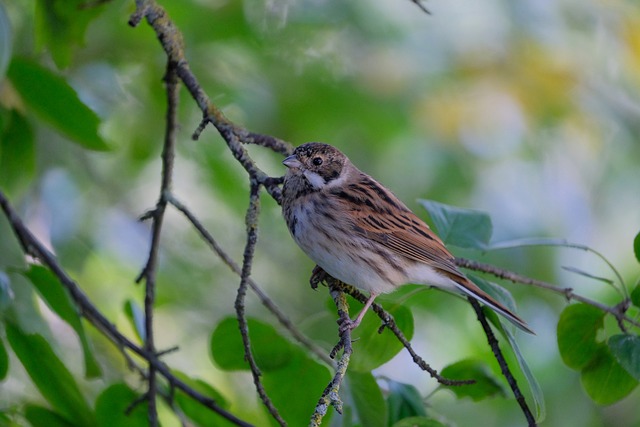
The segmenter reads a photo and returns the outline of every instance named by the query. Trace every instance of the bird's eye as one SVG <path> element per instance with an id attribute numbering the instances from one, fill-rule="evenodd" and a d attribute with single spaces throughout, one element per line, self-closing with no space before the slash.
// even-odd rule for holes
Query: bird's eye
<path id="1" fill-rule="evenodd" d="M 315 157 L 312 161 L 313 164 L 317 166 L 318 166 L 322 165 L 323 161 L 323 159 L 319 157 Z"/>

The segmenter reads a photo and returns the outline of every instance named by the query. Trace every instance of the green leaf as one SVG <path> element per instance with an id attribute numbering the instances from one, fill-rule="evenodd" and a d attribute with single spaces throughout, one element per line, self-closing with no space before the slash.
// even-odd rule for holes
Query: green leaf
<path id="1" fill-rule="evenodd" d="M 377 315 L 370 310 L 364 318 L 361 324 L 352 332 L 352 337 L 358 340 L 353 343 L 354 349 L 350 362 L 349 369 L 353 371 L 364 372 L 369 372 L 390 360 L 404 348 L 397 338 L 388 328 L 384 328 L 382 333 L 378 333 L 382 322 Z M 386 303 L 382 301 L 378 301 L 393 317 L 398 327 L 409 341 L 413 337 L 414 329 L 412 312 L 406 307 L 397 303 Z M 358 312 L 363 306 L 357 301 L 350 302 L 353 313 Z"/>
<path id="2" fill-rule="evenodd" d="M 124 308 L 125 315 L 131 324 L 139 339 L 143 342 L 146 340 L 146 332 L 144 312 L 141 308 L 135 301 L 131 300 L 127 300 L 125 303 Z"/>
<path id="3" fill-rule="evenodd" d="M 216 426 L 227 425 L 222 417 L 199 403 L 180 390 L 176 390 L 175 401 L 178 405 L 184 414 L 198 426 Z M 207 383 L 199 379 L 194 379 L 179 371 L 173 371 L 174 375 L 181 380 L 191 388 L 210 398 L 214 399 L 221 408 L 228 409 L 229 405 L 221 394 L 215 389 Z M 229 422 L 229 426 L 234 425 Z"/>
<path id="4" fill-rule="evenodd" d="M 492 297 L 511 311 L 515 313 L 517 312 L 517 309 L 515 301 L 512 295 L 508 290 L 501 286 L 495 283 L 471 274 L 466 276 L 471 280 L 480 288 Z"/>
<path id="5" fill-rule="evenodd" d="M 291 343 L 283 337 L 270 325 L 255 319 L 248 319 L 249 331 L 252 352 L 262 374 L 261 378 L 266 392 L 289 425 L 306 425 L 319 397 L 331 378 L 329 371 L 325 366 L 308 357 L 306 351 Z M 211 339 L 211 352 L 213 359 L 218 366 L 226 370 L 249 370 L 245 357 L 236 317 L 229 317 L 222 320 L 213 332 Z"/>
<path id="6" fill-rule="evenodd" d="M 472 359 L 465 359 L 448 366 L 443 369 L 441 373 L 443 377 L 451 379 L 464 380 L 472 379 L 476 381 L 474 384 L 455 386 L 442 386 L 452 391 L 459 398 L 470 397 L 473 401 L 477 401 L 494 396 L 506 396 L 506 393 L 502 385 L 484 362 Z"/>
<path id="7" fill-rule="evenodd" d="M 8 121 L 0 137 L 0 187 L 18 192 L 31 181 L 35 172 L 35 153 L 33 132 L 30 125 L 22 115 L 15 110 L 11 110 L 7 115 Z"/>
<path id="8" fill-rule="evenodd" d="M 443 423 L 437 420 L 432 418 L 422 417 L 410 417 L 399 421 L 392 425 L 392 427 L 449 427 L 449 425 Z"/>
<path id="9" fill-rule="evenodd" d="M 14 58 L 9 67 L 8 76 L 25 103 L 42 118 L 71 139 L 85 148 L 93 150 L 104 151 L 110 149 L 97 132 L 100 121 L 97 115 L 83 103 L 79 99 L 74 89 L 61 77 L 34 62 L 24 59 Z"/>
<path id="10" fill-rule="evenodd" d="M 635 236 L 633 244 L 634 252 L 635 256 L 637 261 L 640 262 L 640 232 L 637 232 L 639 233 Z"/>
<path id="11" fill-rule="evenodd" d="M 561 267 L 565 270 L 587 278 L 602 282 L 609 285 L 613 285 L 614 281 L 611 279 L 599 276 L 594 275 L 578 268 L 569 266 L 563 266 Z"/>
<path id="12" fill-rule="evenodd" d="M 388 412 L 388 424 L 393 425 L 398 421 L 410 417 L 423 417 L 427 415 L 425 408 L 425 404 L 417 389 L 412 385 L 402 383 L 387 379 L 389 391 L 387 400 Z"/>
<path id="13" fill-rule="evenodd" d="M 6 415 L 6 413 L 1 410 L 0 411 L 0 427 L 22 427 Z"/>
<path id="14" fill-rule="evenodd" d="M 263 384 L 267 393 L 287 423 L 292 426 L 303 426 L 308 424 L 310 416 L 317 404 L 319 398 L 331 379 L 331 375 L 327 367 L 308 357 L 305 351 L 296 346 L 288 363 L 277 369 L 272 369 L 263 373 Z M 327 425 L 331 425 L 329 412 L 324 421 Z"/>
<path id="15" fill-rule="evenodd" d="M 527 380 L 534 401 L 536 412 L 536 421 L 539 423 L 543 421 L 546 417 L 546 407 L 543 390 L 528 365 L 517 343 L 513 334 L 507 329 L 503 327 L 503 324 L 498 321 L 498 323 L 492 322 L 506 339 L 515 355 L 521 371 Z"/>
<path id="16" fill-rule="evenodd" d="M 148 405 L 147 401 L 138 402 L 132 409 L 131 405 L 139 399 L 141 395 L 131 390 L 126 384 L 116 383 L 103 390 L 96 400 L 96 418 L 98 427 L 144 427 L 148 426 L 148 421 L 147 417 Z"/>
<path id="17" fill-rule="evenodd" d="M 56 355 L 47 341 L 40 334 L 26 334 L 13 324 L 8 321 L 5 325 L 8 340 L 14 352 L 26 370 L 35 385 L 43 396 L 51 405 L 57 411 L 67 420 L 84 426 L 95 425 L 95 418 L 72 375 Z"/>
<path id="18" fill-rule="evenodd" d="M 464 248 L 469 248 L 483 250 L 487 248 L 492 234 L 492 224 L 491 219 L 488 214 L 480 211 L 469 209 L 465 209 L 444 204 L 429 200 L 421 200 L 418 201 L 428 212 L 438 234 L 444 243 Z"/>
<path id="19" fill-rule="evenodd" d="M 8 354 L 4 344 L 3 340 L 0 339 L 0 381 L 2 381 L 6 376 L 8 372 L 8 368 L 9 364 Z"/>
<path id="20" fill-rule="evenodd" d="M 45 46 L 49 49 L 58 68 L 64 68 L 70 64 L 73 49 L 83 43 L 84 34 L 90 21 L 96 17 L 101 9 L 97 7 L 81 7 L 86 4 L 86 0 L 36 0 L 36 38 L 39 46 Z"/>
<path id="21" fill-rule="evenodd" d="M 270 325 L 255 319 L 248 318 L 248 325 L 252 352 L 256 362 L 262 371 L 267 371 L 280 368 L 288 363 L 293 356 L 293 351 L 291 343 L 285 339 Z M 249 366 L 245 358 L 244 349 L 236 317 L 227 317 L 221 321 L 213 332 L 210 343 L 211 353 L 213 359 L 222 370 L 249 370 Z"/>
<path id="22" fill-rule="evenodd" d="M 637 307 L 640 307 L 640 283 L 638 283 L 634 288 L 631 293 L 630 297 L 633 305 Z"/>
<path id="23" fill-rule="evenodd" d="M 66 290 L 57 278 L 51 271 L 44 267 L 36 265 L 31 265 L 29 270 L 24 273 L 27 278 L 32 282 L 40 295 L 49 307 L 63 320 L 72 327 L 77 334 L 79 338 L 83 351 L 85 366 L 85 376 L 88 378 L 94 378 L 101 375 L 101 369 L 94 355 L 77 310 L 73 304 Z"/>
<path id="24" fill-rule="evenodd" d="M 596 339 L 597 333 L 603 326 L 604 313 L 597 308 L 584 304 L 575 304 L 569 306 L 561 313 L 557 328 L 557 334 L 558 346 L 562 359 L 567 366 L 575 370 L 580 370 L 586 366 L 596 355 L 600 346 Z"/>
<path id="25" fill-rule="evenodd" d="M 589 363 L 582 371 L 581 379 L 584 389 L 594 402 L 603 405 L 608 405 L 616 402 L 622 399 L 631 393 L 638 384 L 638 381 L 631 376 L 615 359 L 606 345 L 601 344 L 598 348 L 596 353 Z"/>
<path id="26" fill-rule="evenodd" d="M 28 420 L 32 427 L 75 427 L 79 426 L 69 421 L 60 415 L 46 408 L 35 405 L 26 405 L 24 411 L 24 417 Z"/>
<path id="27" fill-rule="evenodd" d="M 361 425 L 371 427 L 386 427 L 388 418 L 387 407 L 380 388 L 371 372 L 363 373 L 359 373 L 349 369 L 347 375 L 349 389 L 353 402 L 354 407 Z"/>
<path id="28" fill-rule="evenodd" d="M 628 373 L 637 380 L 640 381 L 640 337 L 635 335 L 627 334 L 622 334 L 618 335 L 615 335 L 609 338 L 608 343 L 609 348 L 615 358 Z"/>

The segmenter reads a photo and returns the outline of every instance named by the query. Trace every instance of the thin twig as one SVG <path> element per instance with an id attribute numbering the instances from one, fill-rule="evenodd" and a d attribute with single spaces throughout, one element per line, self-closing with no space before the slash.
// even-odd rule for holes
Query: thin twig
<path id="1" fill-rule="evenodd" d="M 271 177 L 264 173 L 247 154 L 241 143 L 256 144 L 269 148 L 281 154 L 289 154 L 293 149 L 292 145 L 272 136 L 254 133 L 234 124 L 225 117 L 221 110 L 212 103 L 198 82 L 185 57 L 182 35 L 163 8 L 157 4 L 155 0 L 136 0 L 136 10 L 129 20 L 130 25 L 136 26 L 144 17 L 154 30 L 170 62 L 175 64 L 176 73 L 199 107 L 203 114 L 203 119 L 193 136 L 196 140 L 209 122 L 218 130 L 236 159 L 243 166 L 250 176 L 263 186 L 274 199 L 279 202 L 280 196 L 279 179 Z"/>
<path id="2" fill-rule="evenodd" d="M 137 345 L 121 333 L 95 306 L 77 284 L 63 269 L 56 258 L 33 234 L 24 224 L 2 192 L 0 190 L 0 206 L 4 212 L 15 235 L 22 247 L 25 255 L 29 255 L 40 262 L 51 270 L 65 288 L 83 316 L 109 339 L 122 351 L 126 348 L 132 351 L 150 363 L 160 375 L 166 378 L 170 386 L 179 389 L 195 401 L 212 410 L 236 425 L 246 427 L 251 427 L 251 424 L 244 421 L 220 407 L 215 400 L 198 392 L 190 387 L 174 375 L 171 371 L 156 355 Z"/>
<path id="3" fill-rule="evenodd" d="M 346 374 L 352 352 L 351 329 L 345 328 L 340 330 L 340 339 L 338 344 L 334 348 L 331 353 L 331 357 L 334 358 L 340 350 L 344 350 L 337 364 L 335 374 L 323 392 L 315 408 L 310 420 L 309 427 L 318 427 L 326 415 L 328 410 L 332 406 L 338 413 L 342 414 L 342 402 L 339 395 L 340 388 Z M 344 293 L 341 289 L 338 281 L 332 278 L 327 280 L 331 295 L 336 305 L 338 312 L 340 324 L 344 324 L 350 320 L 347 301 Z"/>
<path id="4" fill-rule="evenodd" d="M 235 306 L 240 331 L 243 343 L 245 355 L 245 359 L 249 364 L 255 386 L 258 393 L 263 403 L 271 415 L 278 424 L 282 426 L 286 426 L 286 422 L 282 418 L 264 389 L 263 385 L 260 379 L 261 373 L 253 355 L 251 348 L 248 324 L 245 315 L 245 308 L 244 304 L 248 282 L 251 272 L 254 253 L 257 242 L 258 224 L 258 219 L 260 207 L 260 184 L 255 181 L 251 180 L 250 191 L 250 203 L 246 215 L 247 240 L 244 251 L 240 285 L 238 288 Z"/>
<path id="5" fill-rule="evenodd" d="M 429 15 L 431 15 L 431 13 L 422 2 L 422 0 L 411 0 L 411 2 L 415 4 L 417 6 L 424 12 Z"/>
<path id="6" fill-rule="evenodd" d="M 536 425 L 535 419 L 519 387 L 515 378 L 511 372 L 505 359 L 500 349 L 497 339 L 490 326 L 479 302 L 475 299 L 471 297 L 467 298 L 476 313 L 477 317 L 483 328 L 489 344 L 500 367 L 503 375 L 506 379 L 513 393 L 527 420 L 528 425 L 531 427 L 535 427 Z"/>
<path id="7" fill-rule="evenodd" d="M 626 315 L 626 311 L 629 306 L 626 299 L 619 304 L 612 307 L 580 295 L 575 293 L 572 288 L 559 287 L 553 284 L 539 280 L 523 276 L 513 272 L 496 267 L 492 265 L 478 262 L 462 258 L 455 258 L 456 265 L 460 267 L 493 275 L 498 278 L 507 280 L 513 282 L 538 287 L 564 296 L 569 301 L 573 300 L 587 304 L 597 308 L 606 313 L 613 315 L 621 326 L 626 322 L 640 328 L 640 321 L 632 318 Z M 620 329 L 625 330 L 624 325 Z"/>
<path id="8" fill-rule="evenodd" d="M 313 353 L 321 360 L 329 365 L 333 365 L 333 361 L 327 356 L 324 350 L 303 334 L 266 293 L 263 291 L 261 286 L 250 277 L 247 280 L 248 285 L 257 296 L 264 307 L 275 316 L 279 323 L 290 333 L 293 338 Z M 184 215 L 211 249 L 233 272 L 239 276 L 242 274 L 241 269 L 231 257 L 218 243 L 211 234 L 202 224 L 198 218 L 183 204 L 172 195 L 168 195 L 168 201 Z"/>
<path id="9" fill-rule="evenodd" d="M 153 314 L 155 299 L 155 294 L 157 265 L 161 234 L 167 202 L 165 197 L 171 190 L 175 152 L 175 147 L 177 128 L 177 113 L 179 93 L 178 81 L 176 76 L 174 64 L 169 61 L 164 80 L 166 85 L 167 101 L 166 124 L 162 156 L 162 165 L 160 194 L 155 207 L 151 212 L 152 224 L 152 234 L 148 260 L 135 282 L 145 279 L 145 298 L 144 302 L 145 324 L 145 350 L 150 353 L 155 353 L 153 321 Z M 149 365 L 148 382 L 148 391 L 146 395 L 148 399 L 148 416 L 150 426 L 156 427 L 158 423 L 156 400 L 156 375 L 154 366 Z"/>
<path id="10" fill-rule="evenodd" d="M 382 321 L 382 326 L 388 328 L 395 335 L 412 357 L 413 361 L 423 370 L 430 374 L 431 377 L 437 380 L 439 384 L 454 386 L 458 385 L 473 384 L 475 380 L 456 380 L 448 379 L 443 377 L 417 354 L 396 323 L 392 315 L 387 312 L 382 306 L 375 302 L 370 306 Z M 337 281 L 333 286 L 339 286 L 343 292 L 347 293 L 360 302 L 364 304 L 368 298 L 361 292 L 352 286 Z M 328 280 L 333 279 L 327 275 Z"/>

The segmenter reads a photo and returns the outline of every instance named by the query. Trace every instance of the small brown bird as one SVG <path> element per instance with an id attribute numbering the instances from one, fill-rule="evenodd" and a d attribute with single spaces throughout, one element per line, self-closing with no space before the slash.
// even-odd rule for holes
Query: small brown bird
<path id="1" fill-rule="evenodd" d="M 288 169 L 284 180 L 282 203 L 283 214 L 291 234 L 298 245 L 316 264 L 333 277 L 370 293 L 370 297 L 361 312 L 347 327 L 354 329 L 358 325 L 378 294 L 391 292 L 405 283 L 423 284 L 470 296 L 487 305 L 526 332 L 533 333 L 525 322 L 470 281 L 454 264 L 454 258 L 437 235 L 390 191 L 352 164 L 346 156 L 333 146 L 320 143 L 307 143 L 298 147 L 282 162 Z"/>

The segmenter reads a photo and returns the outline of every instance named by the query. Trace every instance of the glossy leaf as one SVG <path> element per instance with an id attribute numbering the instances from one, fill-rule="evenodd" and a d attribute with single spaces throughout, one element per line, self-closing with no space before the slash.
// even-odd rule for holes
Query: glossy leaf
<path id="1" fill-rule="evenodd" d="M 392 427 L 449 427 L 449 424 L 444 424 L 436 419 L 425 417 L 411 417 L 399 421 L 392 425 Z"/>
<path id="2" fill-rule="evenodd" d="M 507 396 L 503 386 L 485 363 L 478 360 L 470 359 L 465 359 L 450 365 L 444 368 L 441 373 L 443 377 L 451 379 L 464 380 L 472 379 L 476 381 L 474 384 L 455 386 L 442 386 L 452 391 L 459 398 L 470 397 L 473 401 L 477 401 L 494 396 Z"/>
<path id="3" fill-rule="evenodd" d="M 557 328 L 557 333 L 558 347 L 562 358 L 565 364 L 569 367 L 576 370 L 580 370 L 588 364 L 596 355 L 600 346 L 596 339 L 597 333 L 603 326 L 604 313 L 595 307 L 583 304 L 575 304 L 569 306 L 561 313 Z"/>
<path id="4" fill-rule="evenodd" d="M 63 78 L 34 62 L 24 59 L 14 58 L 8 70 L 8 76 L 25 103 L 43 119 L 72 140 L 87 149 L 103 151 L 108 149 L 107 145 L 98 133 L 99 117 L 81 101 L 75 91 Z"/>
<path id="5" fill-rule="evenodd" d="M 605 283 L 606 284 L 611 285 L 615 282 L 611 279 L 599 276 L 594 275 L 576 267 L 566 266 L 561 267 L 565 270 L 584 277 Z"/>
<path id="6" fill-rule="evenodd" d="M 261 370 L 266 371 L 280 368 L 288 363 L 293 356 L 293 351 L 291 343 L 276 332 L 273 326 L 255 319 L 248 319 L 249 333 L 252 352 L 257 363 Z M 236 317 L 227 317 L 221 321 L 213 332 L 210 343 L 211 353 L 213 359 L 220 368 L 226 370 L 249 370 L 249 366 L 245 359 L 245 353 Z"/>
<path id="7" fill-rule="evenodd" d="M 75 424 L 49 409 L 35 405 L 26 405 L 24 411 L 24 416 L 31 425 L 33 427 L 79 427 L 79 425 Z"/>
<path id="8" fill-rule="evenodd" d="M 620 365 L 633 377 L 640 382 L 640 337 L 636 335 L 626 334 L 621 334 L 619 335 L 615 335 L 609 338 L 608 345 L 613 355 Z"/>
<path id="9" fill-rule="evenodd" d="M 8 354 L 4 343 L 2 339 L 0 339 L 0 381 L 4 380 L 6 376 L 8 371 L 9 363 Z"/>
<path id="10" fill-rule="evenodd" d="M 289 425 L 306 425 L 320 395 L 330 380 L 330 373 L 326 367 L 307 356 L 306 351 L 291 343 L 283 337 L 269 324 L 250 318 L 248 321 L 252 352 L 262 374 L 262 382 L 267 393 Z M 222 320 L 213 332 L 211 339 L 211 352 L 213 359 L 218 366 L 226 370 L 248 370 L 249 366 L 244 357 L 244 353 L 236 317 L 229 317 Z"/>
<path id="11" fill-rule="evenodd" d="M 637 261 L 640 262 L 640 232 L 635 236 L 633 244 L 634 252 Z"/>
<path id="12" fill-rule="evenodd" d="M 536 379 L 518 345 L 513 334 L 506 328 L 504 328 L 502 323 L 498 323 L 492 322 L 506 339 L 513 351 L 521 371 L 525 377 L 533 398 L 536 411 L 536 421 L 539 423 L 543 421 L 546 417 L 546 405 L 542 388 Z"/>
<path id="13" fill-rule="evenodd" d="M 361 324 L 352 333 L 352 337 L 355 341 L 353 345 L 354 351 L 351 357 L 349 369 L 360 372 L 369 372 L 390 360 L 404 348 L 397 338 L 388 328 L 383 328 L 382 333 L 378 333 L 382 323 L 380 319 L 371 309 L 365 316 Z M 376 302 L 382 303 L 384 308 L 392 315 L 397 325 L 408 341 L 413 337 L 414 329 L 413 317 L 411 311 L 406 307 L 396 303 L 385 303 L 381 300 Z M 357 313 L 363 306 L 353 299 L 350 303 L 352 313 Z"/>
<path id="14" fill-rule="evenodd" d="M 608 405 L 616 402 L 622 399 L 631 393 L 638 384 L 638 381 L 631 376 L 615 359 L 606 345 L 601 344 L 598 348 L 596 353 L 589 363 L 582 371 L 581 379 L 584 389 L 594 402 L 604 405 Z"/>
<path id="15" fill-rule="evenodd" d="M 175 401 L 179 406 L 183 413 L 198 426 L 218 426 L 227 425 L 222 417 L 209 409 L 205 407 L 179 390 L 175 391 Z M 208 397 L 214 399 L 220 408 L 228 409 L 228 404 L 222 395 L 210 385 L 204 381 L 199 379 L 194 379 L 181 372 L 173 371 L 173 374 L 193 389 Z M 234 425 L 229 422 L 229 426 Z"/>
<path id="16" fill-rule="evenodd" d="M 388 385 L 389 391 L 387 399 L 388 413 L 389 413 L 388 424 L 393 425 L 398 421 L 411 417 L 425 417 L 427 414 L 425 408 L 425 404 L 417 389 L 413 385 L 401 383 L 388 379 L 386 381 Z"/>
<path id="17" fill-rule="evenodd" d="M 387 406 L 380 389 L 374 377 L 370 372 L 366 373 L 359 373 L 349 369 L 347 374 L 348 384 L 348 388 L 353 402 L 354 408 L 361 425 L 375 427 L 386 427 L 388 415 Z"/>
<path id="18" fill-rule="evenodd" d="M 290 360 L 279 368 L 263 372 L 263 383 L 266 391 L 288 424 L 292 426 L 302 426 L 307 425 L 320 396 L 331 379 L 331 375 L 328 368 L 308 356 L 304 350 L 295 347 Z M 331 412 L 325 418 L 323 423 L 330 425 Z"/>
<path id="19" fill-rule="evenodd" d="M 422 206 L 427 210 L 434 225 L 437 233 L 444 243 L 460 247 L 483 250 L 487 248 L 493 231 L 491 219 L 488 214 L 475 210 L 461 208 L 444 204 L 429 200 L 419 200 Z"/>
<path id="20" fill-rule="evenodd" d="M 82 44 L 86 29 L 90 21 L 98 15 L 100 8 L 96 7 L 83 7 L 86 3 L 82 0 L 36 0 L 36 33 L 38 45 L 45 46 L 50 50 L 57 67 L 63 68 L 69 65 L 72 57 L 73 49 Z"/>
<path id="21" fill-rule="evenodd" d="M 83 326 L 78 312 L 71 300 L 66 290 L 55 276 L 47 268 L 36 265 L 31 265 L 28 271 L 25 272 L 25 276 L 30 280 L 48 306 L 63 320 L 72 327 L 77 334 L 79 338 L 83 351 L 85 366 L 85 376 L 88 378 L 94 378 L 101 375 L 101 369 L 92 351 L 90 343 Z"/>
<path id="22" fill-rule="evenodd" d="M 140 395 L 132 390 L 126 384 L 116 383 L 103 390 L 96 400 L 96 418 L 98 427 L 144 427 L 148 426 L 148 419 L 147 417 L 148 405 L 146 401 L 140 402 L 133 407 L 130 406 L 139 399 Z"/>
<path id="23" fill-rule="evenodd" d="M 7 122 L 3 132 L 0 135 L 0 188 L 7 189 L 14 191 L 19 191 L 31 181 L 35 171 L 35 157 L 34 136 L 30 125 L 25 118 L 17 110 L 11 110 L 7 115 Z"/>
<path id="24" fill-rule="evenodd" d="M 11 323 L 5 323 L 8 340 L 14 352 L 24 367 L 31 379 L 42 395 L 51 405 L 55 410 L 67 420 L 82 425 L 95 425 L 94 415 L 83 396 L 75 380 L 69 371 L 56 355 L 47 341 L 40 334 L 28 334 L 23 332 L 16 326 Z"/>
<path id="25" fill-rule="evenodd" d="M 513 312 L 516 313 L 517 309 L 515 301 L 511 293 L 505 288 L 497 284 L 471 274 L 467 275 L 475 284 L 492 297 Z"/>

